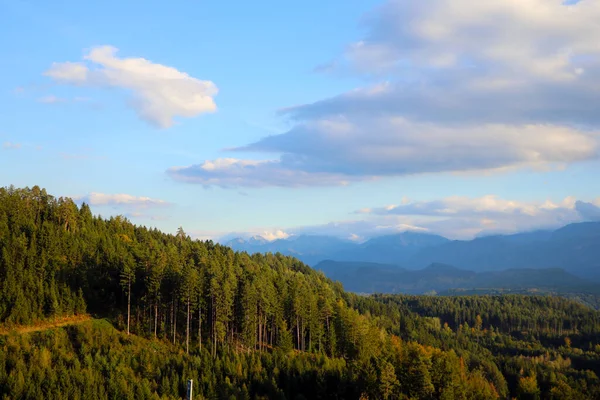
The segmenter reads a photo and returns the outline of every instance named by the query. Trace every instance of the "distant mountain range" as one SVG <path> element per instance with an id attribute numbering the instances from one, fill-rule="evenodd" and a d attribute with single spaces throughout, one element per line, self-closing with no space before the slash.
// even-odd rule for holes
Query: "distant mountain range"
<path id="1" fill-rule="evenodd" d="M 587 222 L 568 225 L 555 231 L 542 231 L 482 237 L 471 240 L 450 240 L 441 236 L 425 233 L 407 232 L 373 238 L 363 243 L 358 243 L 333 237 L 304 235 L 270 242 L 260 237 L 255 237 L 247 240 L 235 239 L 226 244 L 234 249 L 254 253 L 277 252 L 295 256 L 311 266 L 315 266 L 324 260 L 344 261 L 354 263 L 361 262 L 363 268 L 368 267 L 373 273 L 377 267 L 383 272 L 391 267 L 409 270 L 421 269 L 434 265 L 444 264 L 475 273 L 497 271 L 512 269 L 537 269 L 560 268 L 571 274 L 584 278 L 600 279 L 600 222 Z"/>
<path id="2" fill-rule="evenodd" d="M 503 236 L 494 236 L 479 238 L 469 241 L 452 241 L 433 248 L 423 249 L 410 257 L 406 266 L 421 267 L 437 262 L 453 265 L 476 271 L 491 271 L 512 268 L 561 268 L 580 277 L 600 278 L 600 222 L 589 222 L 568 225 L 560 229 L 548 232 L 542 231 Z"/>
<path id="3" fill-rule="evenodd" d="M 256 236 L 246 240 L 238 238 L 227 242 L 226 245 L 238 251 L 245 251 L 249 253 L 280 253 L 293 256 L 312 266 L 325 259 L 344 254 L 355 249 L 356 244 L 352 242 L 329 236 L 303 235 L 285 239 L 280 239 L 270 242 Z M 340 258 L 346 260 L 349 258 Z"/>
<path id="4" fill-rule="evenodd" d="M 253 253 L 279 252 L 286 255 L 292 255 L 312 266 L 326 259 L 342 261 L 361 261 L 396 264 L 403 263 L 423 249 L 438 246 L 450 242 L 450 240 L 441 236 L 429 234 L 412 232 L 405 232 L 397 234 L 373 238 L 363 243 L 358 243 L 329 236 L 303 235 L 292 237 L 288 239 L 280 239 L 269 242 L 256 236 L 246 240 L 237 238 L 225 243 L 235 250 Z"/>

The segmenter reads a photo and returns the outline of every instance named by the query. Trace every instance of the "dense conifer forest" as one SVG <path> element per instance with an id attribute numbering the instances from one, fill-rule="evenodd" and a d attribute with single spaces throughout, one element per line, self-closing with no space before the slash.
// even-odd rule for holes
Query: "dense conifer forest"
<path id="1" fill-rule="evenodd" d="M 87 204 L 77 205 L 69 198 L 54 198 L 38 187 L 22 189 L 0 188 L 0 328 L 0 394 L 0 398 L 151 399 L 183 398 L 187 379 L 195 381 L 195 398 L 271 399 L 600 399 L 600 317 L 597 311 L 570 300 L 547 296 L 357 296 L 295 259 L 280 254 L 250 255 L 207 241 L 192 240 L 181 228 L 174 236 L 132 224 L 124 216 L 105 219 L 93 215 Z M 66 326 L 23 333 L 18 328 L 89 313 L 93 319 Z"/>

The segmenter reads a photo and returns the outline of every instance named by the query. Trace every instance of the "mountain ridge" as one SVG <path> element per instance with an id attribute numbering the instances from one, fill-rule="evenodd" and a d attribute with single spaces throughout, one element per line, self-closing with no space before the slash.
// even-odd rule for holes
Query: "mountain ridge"
<path id="1" fill-rule="evenodd" d="M 600 279 L 600 222 L 580 222 L 566 225 L 554 230 L 541 230 L 505 235 L 494 235 L 478 237 L 471 240 L 451 240 L 436 234 L 408 231 L 396 234 L 374 237 L 362 243 L 358 243 L 330 236 L 314 235 L 303 235 L 287 239 L 281 239 L 256 246 L 246 242 L 241 243 L 235 239 L 225 243 L 235 250 L 253 253 L 276 252 L 297 257 L 306 263 L 313 266 L 324 260 L 363 262 L 391 265 L 401 265 L 408 269 L 421 269 L 436 263 L 451 265 L 478 272 L 530 268 L 534 269 L 547 268 L 559 268 L 581 277 Z"/>

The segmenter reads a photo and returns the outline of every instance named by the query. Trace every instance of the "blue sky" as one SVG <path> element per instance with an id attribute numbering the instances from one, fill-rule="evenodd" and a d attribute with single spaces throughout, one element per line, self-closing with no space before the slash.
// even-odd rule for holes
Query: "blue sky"
<path id="1" fill-rule="evenodd" d="M 48 2 L 0 0 L 0 178 L 0 185 L 41 186 L 57 196 L 71 196 L 90 203 L 94 211 L 105 216 L 123 214 L 138 223 L 173 232 L 179 225 L 200 239 L 231 234 L 260 234 L 272 238 L 304 233 L 330 234 L 357 240 L 407 229 L 440 233 L 456 238 L 550 227 L 599 217 L 598 149 L 600 50 L 597 40 L 600 5 L 592 0 L 570 4 L 532 0 L 521 5 L 499 0 L 486 0 L 471 8 L 466 0 L 382 1 L 307 1 L 295 4 L 227 2 Z"/>

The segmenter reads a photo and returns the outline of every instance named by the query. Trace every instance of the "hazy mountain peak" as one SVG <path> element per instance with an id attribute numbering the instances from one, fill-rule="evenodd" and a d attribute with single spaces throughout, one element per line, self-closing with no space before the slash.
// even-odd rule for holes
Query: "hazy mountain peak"
<path id="1" fill-rule="evenodd" d="M 460 269 L 454 266 L 448 264 L 440 263 L 433 263 L 431 264 L 425 268 L 425 270 L 434 271 L 459 271 Z"/>
<path id="2" fill-rule="evenodd" d="M 409 231 L 377 237 L 371 239 L 364 243 L 365 246 L 376 245 L 405 246 L 434 246 L 449 242 L 449 239 L 442 236 L 430 233 Z"/>
<path id="3" fill-rule="evenodd" d="M 250 237 L 246 242 L 250 244 L 264 244 L 268 242 L 270 242 L 265 238 L 264 237 L 257 235 Z"/>

